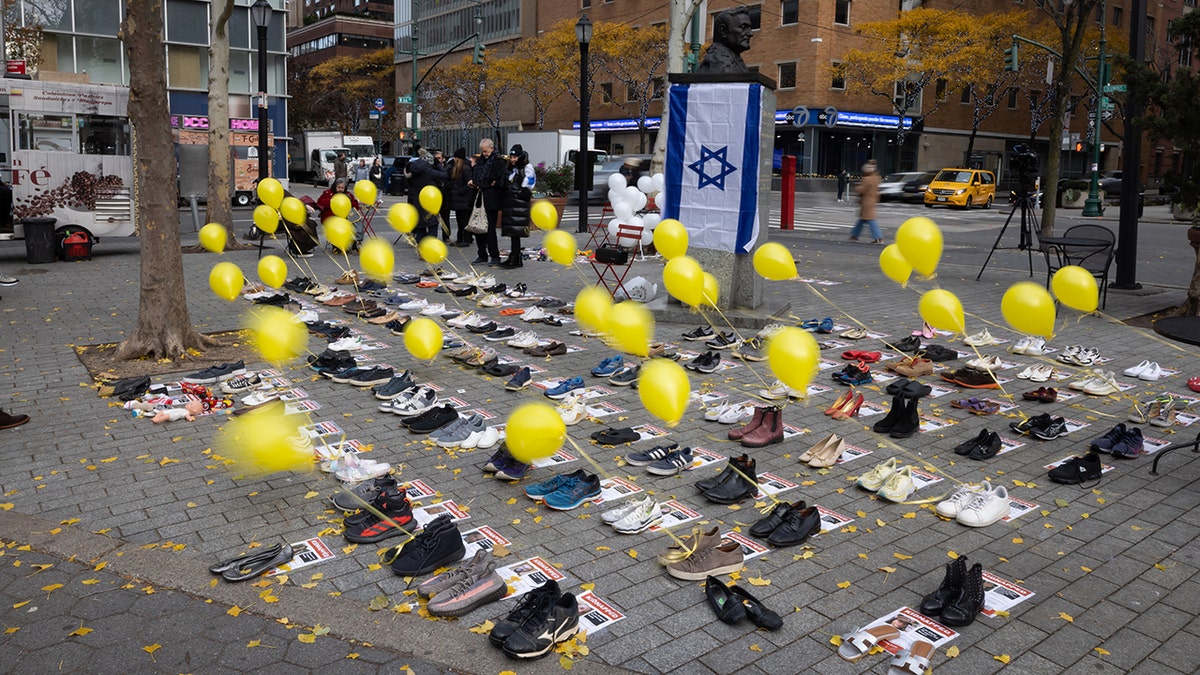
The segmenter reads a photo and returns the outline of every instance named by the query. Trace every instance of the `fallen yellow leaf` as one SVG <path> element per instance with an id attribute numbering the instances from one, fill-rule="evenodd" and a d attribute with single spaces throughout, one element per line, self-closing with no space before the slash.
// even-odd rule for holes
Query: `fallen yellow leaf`
<path id="1" fill-rule="evenodd" d="M 297 635 L 297 639 L 302 643 L 311 644 L 315 642 L 316 638 L 315 634 L 309 633 L 302 633 Z"/>
<path id="2" fill-rule="evenodd" d="M 156 651 L 161 648 L 161 644 L 155 643 L 154 644 L 143 646 L 141 649 L 149 654 L 153 654 Z"/>
<path id="3" fill-rule="evenodd" d="M 957 657 L 960 653 L 959 647 L 957 645 L 953 645 L 946 650 L 946 656 L 949 658 L 953 658 Z"/>
<path id="4" fill-rule="evenodd" d="M 236 617 L 240 616 L 242 610 L 236 605 L 230 608 L 227 612 L 227 614 Z"/>
<path id="5" fill-rule="evenodd" d="M 93 631 L 93 629 L 84 627 L 81 625 L 79 628 L 69 633 L 69 636 L 85 636 Z"/>
<path id="6" fill-rule="evenodd" d="M 1102 656 L 1111 654 L 1110 652 L 1102 648 L 1098 647 L 1092 649 L 1098 653 L 1098 654 Z"/>
<path id="7" fill-rule="evenodd" d="M 993 656 L 993 659 L 1001 662 L 1002 663 L 1007 664 L 1010 662 L 1011 658 L 1008 654 L 1002 654 Z"/>
<path id="8" fill-rule="evenodd" d="M 1059 612 L 1059 618 L 1069 622 L 1073 623 L 1074 620 L 1072 616 L 1064 612 Z"/>
<path id="9" fill-rule="evenodd" d="M 851 582 L 847 580 L 848 581 L 843 581 L 838 583 L 837 586 L 838 588 L 843 589 L 847 588 L 851 586 Z"/>
<path id="10" fill-rule="evenodd" d="M 762 652 L 762 648 L 757 644 L 753 644 L 749 646 L 749 650 L 751 651 L 758 652 Z"/>
<path id="11" fill-rule="evenodd" d="M 768 586 L 772 583 L 770 580 L 759 577 L 747 577 L 747 582 L 754 586 Z"/>
<path id="12" fill-rule="evenodd" d="M 636 559 L 638 558 L 638 553 L 635 549 L 630 549 L 627 553 L 631 558 Z"/>
<path id="13" fill-rule="evenodd" d="M 913 556 L 903 554 L 899 553 L 893 553 L 894 557 L 899 560 L 910 560 Z"/>
<path id="14" fill-rule="evenodd" d="M 489 634 L 494 627 L 495 623 L 490 620 L 485 620 L 484 622 L 476 626 L 469 628 L 469 632 L 483 635 L 484 634 Z"/>

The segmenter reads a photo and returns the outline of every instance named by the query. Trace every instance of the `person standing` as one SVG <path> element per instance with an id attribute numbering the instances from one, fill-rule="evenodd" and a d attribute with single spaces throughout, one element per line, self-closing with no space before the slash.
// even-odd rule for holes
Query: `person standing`
<path id="1" fill-rule="evenodd" d="M 879 200 L 879 188 L 881 179 L 877 171 L 877 166 L 875 160 L 868 160 L 862 167 L 863 176 L 855 189 L 860 199 L 860 215 L 850 233 L 850 241 L 856 241 L 864 226 L 868 226 L 872 236 L 872 243 L 883 243 L 883 234 L 876 221 L 876 207 Z"/>
<path id="2" fill-rule="evenodd" d="M 349 179 L 348 169 L 345 152 L 338 152 L 338 153 L 333 165 L 335 180 L 340 178 L 345 179 Z"/>
<path id="3" fill-rule="evenodd" d="M 497 229 L 503 202 L 506 167 L 504 160 L 495 152 L 494 141 L 485 137 L 479 143 L 480 159 L 475 166 L 469 186 L 480 191 L 488 223 L 488 231 L 484 234 L 476 234 L 477 258 L 472 262 L 477 264 L 487 262 L 491 265 L 499 265 L 501 261 L 498 248 Z"/>
<path id="4" fill-rule="evenodd" d="M 383 179 L 384 175 L 384 171 L 380 157 L 376 156 L 374 159 L 370 169 L 369 178 L 375 185 L 378 191 L 384 191 Z"/>
<path id="5" fill-rule="evenodd" d="M 419 217 L 418 224 L 412 235 L 419 241 L 426 236 L 438 236 L 438 225 L 436 221 L 436 214 L 432 214 L 423 207 L 420 202 L 420 193 L 427 186 L 436 186 L 444 182 L 447 177 L 445 170 L 438 165 L 433 155 L 426 148 L 421 148 L 418 152 L 418 157 L 407 164 L 406 171 L 409 175 L 408 200 L 418 211 Z"/>
<path id="6" fill-rule="evenodd" d="M 362 180 L 369 180 L 370 176 L 370 168 L 366 163 L 366 159 L 361 157 L 354 169 L 354 175 L 353 177 L 356 182 Z"/>
<path id="7" fill-rule="evenodd" d="M 465 228 L 470 216 L 474 203 L 475 192 L 469 185 L 472 173 L 472 168 L 466 157 L 466 148 L 458 148 L 453 154 L 447 169 L 448 177 L 444 197 L 445 208 L 452 212 L 457 223 L 457 232 L 453 245 L 459 247 L 468 246 L 471 242 L 471 234 L 466 232 Z M 448 227 L 449 223 L 448 216 L 446 220 Z"/>
<path id="8" fill-rule="evenodd" d="M 518 268 L 523 266 L 521 251 L 521 238 L 528 235 L 532 194 L 532 189 L 536 181 L 535 171 L 521 145 L 517 143 L 510 151 L 508 162 L 508 169 L 505 185 L 503 212 L 501 217 L 502 233 L 510 238 L 510 256 L 501 266 L 507 268 Z"/>
<path id="9" fill-rule="evenodd" d="M 837 202 L 840 203 L 844 202 L 844 197 L 846 189 L 848 185 L 850 176 L 847 170 L 843 168 L 839 173 L 837 177 Z"/>

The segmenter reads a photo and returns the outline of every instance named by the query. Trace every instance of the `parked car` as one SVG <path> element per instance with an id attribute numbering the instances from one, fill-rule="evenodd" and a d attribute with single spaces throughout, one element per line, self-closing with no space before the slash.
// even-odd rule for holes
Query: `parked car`
<path id="1" fill-rule="evenodd" d="M 899 200 L 904 198 L 904 187 L 909 181 L 922 176 L 925 172 L 899 172 L 885 175 L 879 187 L 879 197 L 881 201 Z"/>
<path id="2" fill-rule="evenodd" d="M 907 202 L 919 202 L 923 201 L 925 191 L 932 180 L 936 176 L 937 172 L 929 171 L 922 173 L 916 177 L 906 182 L 902 189 L 903 194 L 902 199 Z"/>
<path id="3" fill-rule="evenodd" d="M 393 158 L 390 163 L 385 161 L 384 180 L 387 194 L 393 196 L 403 196 L 407 194 L 407 178 L 405 175 L 405 170 L 409 161 L 411 160 L 411 156 L 398 156 Z"/>
<path id="4" fill-rule="evenodd" d="M 956 206 L 967 209 L 978 204 L 987 210 L 994 203 L 996 187 L 994 174 L 990 171 L 962 168 L 948 168 L 940 170 L 926 189 L 924 195 L 924 206 L 931 208 L 935 205 Z"/>
<path id="5" fill-rule="evenodd" d="M 651 155 L 624 155 L 610 157 L 609 161 L 593 172 L 593 187 L 589 195 L 589 202 L 598 201 L 602 203 L 607 200 L 609 178 L 615 173 L 621 172 L 627 161 L 631 163 L 631 168 L 638 177 L 649 174 L 651 161 Z M 624 172 L 629 178 L 629 169 Z M 630 184 L 636 184 L 636 178 Z"/>
<path id="6" fill-rule="evenodd" d="M 1109 196 L 1119 196 L 1122 190 L 1122 182 L 1123 172 L 1118 170 L 1102 174 L 1099 180 L 1099 186 Z"/>

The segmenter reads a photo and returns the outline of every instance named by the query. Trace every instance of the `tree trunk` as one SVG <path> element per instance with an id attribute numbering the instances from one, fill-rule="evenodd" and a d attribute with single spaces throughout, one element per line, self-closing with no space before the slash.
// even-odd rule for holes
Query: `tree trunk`
<path id="1" fill-rule="evenodd" d="M 209 121 L 208 144 L 209 154 L 208 189 L 206 215 L 208 221 L 225 225 L 231 242 L 235 240 L 232 225 L 232 184 L 229 130 L 229 39 L 227 25 L 233 10 L 233 0 L 214 3 L 214 9 L 220 8 L 211 28 L 211 38 L 209 50 L 208 97 L 208 113 Z"/>
<path id="2" fill-rule="evenodd" d="M 686 34 L 690 18 L 700 6 L 702 0 L 669 0 L 668 41 L 666 69 L 667 73 L 678 73 L 683 72 Z M 668 95 L 664 96 L 660 127 L 656 137 L 651 163 L 651 174 L 661 173 L 664 169 L 669 115 L 669 83 L 668 86 Z"/>
<path id="3" fill-rule="evenodd" d="M 165 56 L 163 46 L 163 0 L 128 0 L 121 33 L 128 60 L 138 66 L 131 69 L 129 104 L 128 108 L 133 140 L 133 195 L 135 215 L 140 231 L 140 287 L 138 319 L 134 332 L 118 347 L 117 358 L 128 359 L 143 357 L 176 359 L 190 348 L 202 348 L 211 342 L 193 328 L 188 315 L 177 214 L 178 186 L 173 178 L 176 172 L 165 75 Z"/>
<path id="4" fill-rule="evenodd" d="M 1196 261 L 1191 278 L 1186 300 L 1178 309 L 1179 314 L 1183 316 L 1196 316 L 1200 315 L 1200 251 L 1198 251 Z"/>
<path id="5" fill-rule="evenodd" d="M 1047 178 L 1043 186 L 1041 230 L 1039 238 L 1052 236 L 1056 219 L 1057 191 L 1061 162 L 1061 139 L 1063 127 L 1063 118 L 1069 99 L 1069 89 L 1064 88 L 1061 83 L 1055 92 L 1056 101 L 1052 112 L 1048 134 L 1049 138 L 1047 160 Z M 1060 94 L 1061 90 L 1067 90 L 1067 95 Z M 1062 72 L 1070 69 L 1062 67 Z"/>

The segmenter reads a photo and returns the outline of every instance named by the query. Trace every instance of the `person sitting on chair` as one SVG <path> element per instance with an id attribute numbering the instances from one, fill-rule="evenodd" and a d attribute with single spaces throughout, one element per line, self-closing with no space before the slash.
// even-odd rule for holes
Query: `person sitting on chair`
<path id="1" fill-rule="evenodd" d="M 362 241 L 361 218 L 353 218 L 354 212 L 362 208 L 352 192 L 348 188 L 348 179 L 335 179 L 332 185 L 319 196 L 317 203 L 320 210 L 319 220 L 322 224 L 328 218 L 334 216 L 331 206 L 331 200 L 335 194 L 345 194 L 350 200 L 352 210 L 350 216 L 351 221 L 354 226 L 356 241 Z"/>

